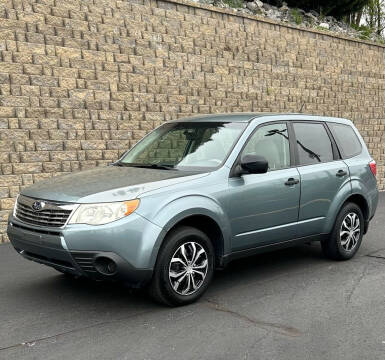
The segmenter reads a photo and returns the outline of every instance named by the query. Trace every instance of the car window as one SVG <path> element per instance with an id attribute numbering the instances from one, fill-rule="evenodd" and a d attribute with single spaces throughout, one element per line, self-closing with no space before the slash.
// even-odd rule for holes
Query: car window
<path id="1" fill-rule="evenodd" d="M 213 169 L 221 165 L 231 150 L 237 140 L 247 125 L 246 123 L 226 122 L 171 122 L 161 126 L 149 134 L 123 157 L 120 162 L 121 165 L 130 166 L 153 166 L 157 165 L 170 167 L 177 170 L 208 170 Z"/>
<path id="2" fill-rule="evenodd" d="M 339 149 L 341 151 L 344 158 L 348 158 L 356 155 L 361 153 L 362 147 L 360 142 L 356 134 L 351 126 L 343 124 L 333 123 L 328 123 L 330 129 L 336 142 Z"/>
<path id="3" fill-rule="evenodd" d="M 323 124 L 317 123 L 294 123 L 293 125 L 295 133 L 299 158 L 299 165 L 307 165 L 333 161 L 333 153 L 331 141 L 327 132 Z"/>
<path id="4" fill-rule="evenodd" d="M 285 123 L 277 123 L 275 124 L 265 125 L 256 130 L 249 140 L 242 153 L 242 156 L 251 154 L 265 157 L 268 162 L 269 170 L 277 170 L 290 167 L 290 153 L 288 131 Z"/>

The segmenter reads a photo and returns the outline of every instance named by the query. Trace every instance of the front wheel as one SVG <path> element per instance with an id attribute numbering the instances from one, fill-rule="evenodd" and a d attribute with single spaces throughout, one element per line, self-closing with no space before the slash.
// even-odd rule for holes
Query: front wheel
<path id="1" fill-rule="evenodd" d="M 338 215 L 331 235 L 328 239 L 321 242 L 322 250 L 327 257 L 337 260 L 347 260 L 352 258 L 356 253 L 361 245 L 364 228 L 364 218 L 361 210 L 355 203 L 348 203 L 343 206 Z"/>
<path id="2" fill-rule="evenodd" d="M 158 302 L 171 306 L 176 306 L 185 305 L 194 302 L 204 293 L 212 279 L 214 268 L 214 250 L 211 242 L 205 233 L 195 228 L 184 226 L 174 230 L 167 235 L 164 245 L 160 251 L 154 271 L 153 278 L 149 288 L 151 296 Z"/>

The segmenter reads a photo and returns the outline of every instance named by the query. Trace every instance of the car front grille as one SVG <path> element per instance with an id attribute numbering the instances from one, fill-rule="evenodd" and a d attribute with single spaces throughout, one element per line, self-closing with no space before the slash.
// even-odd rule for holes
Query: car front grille
<path id="1" fill-rule="evenodd" d="M 39 200 L 20 195 L 17 200 L 14 216 L 25 223 L 41 226 L 50 227 L 61 227 L 65 225 L 75 205 L 70 204 L 46 201 L 44 200 Z M 40 202 L 41 209 L 37 210 L 33 209 L 33 203 Z"/>

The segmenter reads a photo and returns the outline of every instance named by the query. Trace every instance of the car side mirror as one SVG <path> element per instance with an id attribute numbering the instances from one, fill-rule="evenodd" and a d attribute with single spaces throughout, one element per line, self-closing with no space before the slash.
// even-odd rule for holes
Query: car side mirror
<path id="1" fill-rule="evenodd" d="M 249 173 L 254 174 L 259 174 L 266 173 L 268 170 L 268 162 L 263 156 L 253 155 L 249 154 L 251 155 L 246 155 L 241 158 L 241 163 L 240 165 L 242 169 L 243 170 Z"/>

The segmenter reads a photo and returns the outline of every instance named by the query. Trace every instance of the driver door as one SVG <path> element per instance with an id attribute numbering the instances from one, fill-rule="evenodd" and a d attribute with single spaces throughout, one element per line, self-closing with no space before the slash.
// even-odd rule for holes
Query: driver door
<path id="1" fill-rule="evenodd" d="M 300 177 L 291 157 L 288 129 L 285 121 L 260 125 L 248 140 L 239 158 L 247 154 L 252 154 L 265 157 L 269 165 L 268 172 L 263 174 L 247 174 L 229 179 L 229 192 L 227 208 L 232 228 L 232 251 L 241 250 L 289 240 L 296 237 L 300 194 Z"/>

